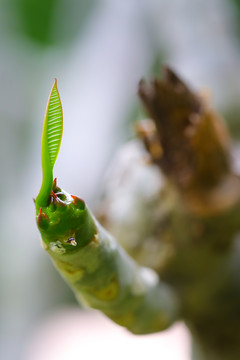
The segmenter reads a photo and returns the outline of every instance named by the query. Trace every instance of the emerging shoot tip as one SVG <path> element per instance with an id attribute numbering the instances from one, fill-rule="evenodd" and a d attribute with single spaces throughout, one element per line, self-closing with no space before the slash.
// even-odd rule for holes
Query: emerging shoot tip
<path id="1" fill-rule="evenodd" d="M 60 147 L 62 137 L 63 127 L 63 115 L 61 102 L 59 94 L 57 87 L 57 81 L 56 77 L 53 86 L 50 93 L 45 113 L 43 126 L 41 147 L 42 167 L 43 176 L 42 181 L 42 185 L 39 193 L 36 199 L 36 204 L 37 208 L 47 206 L 49 201 L 53 185 L 53 168 L 57 158 Z"/>

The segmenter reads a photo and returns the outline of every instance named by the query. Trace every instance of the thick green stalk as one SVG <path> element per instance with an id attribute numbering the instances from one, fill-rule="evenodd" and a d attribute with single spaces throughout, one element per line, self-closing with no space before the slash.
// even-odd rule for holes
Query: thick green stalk
<path id="1" fill-rule="evenodd" d="M 160 331 L 171 325 L 176 319 L 178 314 L 175 296 L 171 288 L 159 281 L 158 275 L 152 270 L 139 266 L 127 255 L 110 234 L 105 231 L 95 219 L 82 200 L 76 197 L 72 197 L 57 187 L 56 193 L 52 193 L 50 205 L 41 209 L 36 218 L 45 248 L 58 270 L 73 290 L 80 301 L 84 300 L 91 307 L 100 310 L 117 323 L 127 328 L 134 333 L 142 334 Z"/>

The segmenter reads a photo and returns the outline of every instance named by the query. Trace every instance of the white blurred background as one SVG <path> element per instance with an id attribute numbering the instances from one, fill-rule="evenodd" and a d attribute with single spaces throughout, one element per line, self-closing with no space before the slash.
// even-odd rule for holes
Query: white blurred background
<path id="1" fill-rule="evenodd" d="M 143 116 L 136 93 L 139 79 L 160 73 L 162 63 L 168 63 L 198 90 L 205 86 L 212 90 L 214 106 L 225 115 L 235 137 L 240 135 L 238 118 L 240 87 L 240 6 L 239 0 L 179 0 L 175 1 L 141 0 L 83 0 L 0 0 L 0 185 L 1 196 L 0 209 L 1 232 L 0 273 L 0 358 L 7 360 L 44 360 L 102 359 L 139 358 L 188 360 L 190 355 L 190 341 L 183 324 L 178 324 L 164 334 L 142 337 L 135 337 L 95 312 L 86 312 L 78 306 L 72 294 L 55 270 L 41 247 L 35 221 L 34 205 L 32 199 L 38 192 L 41 182 L 40 146 L 42 122 L 47 99 L 54 77 L 57 77 L 64 113 L 64 132 L 61 150 L 54 171 L 62 188 L 85 199 L 93 209 L 103 185 L 104 174 L 113 155 L 121 145 L 133 136 L 132 122 Z"/>

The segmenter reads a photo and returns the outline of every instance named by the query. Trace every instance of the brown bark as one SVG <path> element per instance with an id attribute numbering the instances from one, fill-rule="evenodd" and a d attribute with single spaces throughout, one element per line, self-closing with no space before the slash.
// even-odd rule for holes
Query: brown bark
<path id="1" fill-rule="evenodd" d="M 168 237 L 170 236 L 174 250 L 171 259 L 159 269 L 160 277 L 178 291 L 182 306 L 182 317 L 192 333 L 195 345 L 195 359 L 224 360 L 236 360 L 240 358 L 240 286 L 239 275 L 240 267 L 238 234 L 240 229 L 240 180 L 233 170 L 231 158 L 231 144 L 228 132 L 219 115 L 211 109 L 203 98 L 192 92 L 172 70 L 165 68 L 163 80 L 156 79 L 151 83 L 140 82 L 139 94 L 152 120 L 138 125 L 137 129 L 153 161 L 172 184 L 177 196 L 168 217 Z"/>

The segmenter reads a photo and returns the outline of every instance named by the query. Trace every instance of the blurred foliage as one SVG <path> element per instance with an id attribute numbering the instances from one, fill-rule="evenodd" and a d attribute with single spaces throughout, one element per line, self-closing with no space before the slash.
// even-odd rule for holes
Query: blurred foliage
<path id="1" fill-rule="evenodd" d="M 239 105 L 238 107 L 237 104 L 234 106 L 230 106 L 229 108 L 223 109 L 222 114 L 223 117 L 226 122 L 231 135 L 234 141 L 239 141 L 240 137 L 240 129 L 239 114 L 240 110 Z"/>
<path id="2" fill-rule="evenodd" d="M 42 46 L 61 45 L 71 42 L 79 32 L 87 20 L 95 3 L 95 0 L 80 0 L 82 1 L 74 0 L 15 0 L 7 1 L 5 0 L 4 5 L 6 14 L 8 15 L 8 21 L 5 22 L 5 26 L 11 27 L 10 31 L 13 36 L 24 36 L 33 42 Z"/>
<path id="3" fill-rule="evenodd" d="M 58 6 L 59 0 L 15 0 L 15 8 L 20 10 L 17 13 L 20 19 L 20 23 L 22 28 L 23 33 L 33 40 L 40 43 L 46 44 L 51 42 L 51 36 L 53 25 L 54 15 Z"/>
<path id="4" fill-rule="evenodd" d="M 234 8 L 235 9 L 233 9 L 236 17 L 236 21 L 237 20 L 235 24 L 234 24 L 236 28 L 237 35 L 240 36 L 240 0 L 230 0 L 230 1 L 232 4 Z"/>

